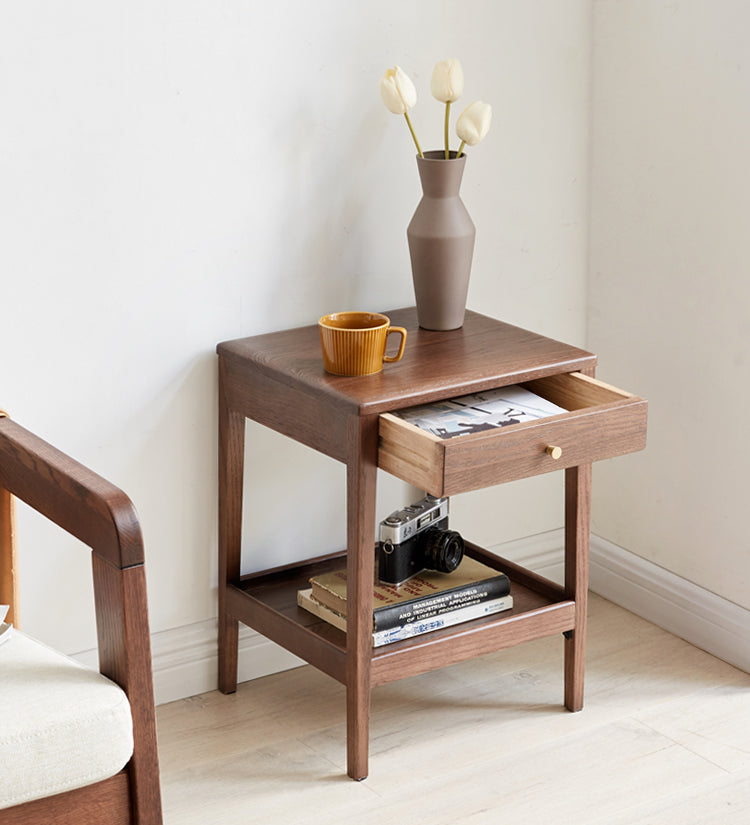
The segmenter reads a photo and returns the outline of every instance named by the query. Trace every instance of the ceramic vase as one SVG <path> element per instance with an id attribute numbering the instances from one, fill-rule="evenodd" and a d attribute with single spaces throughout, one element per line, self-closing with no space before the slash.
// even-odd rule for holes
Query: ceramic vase
<path id="1" fill-rule="evenodd" d="M 451 152 L 448 160 L 442 150 L 424 152 L 424 157 L 416 156 L 423 194 L 407 230 L 419 327 L 431 330 L 449 330 L 459 328 L 463 325 L 475 238 L 475 227 L 459 195 L 460 186 L 466 161 L 466 155 L 456 159 L 456 152 Z"/>

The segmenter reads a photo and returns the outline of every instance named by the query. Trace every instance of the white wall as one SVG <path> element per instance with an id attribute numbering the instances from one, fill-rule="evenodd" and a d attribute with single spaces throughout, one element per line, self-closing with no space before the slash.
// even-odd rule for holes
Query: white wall
<path id="1" fill-rule="evenodd" d="M 132 0 L 126 3 L 28 1 L 4 4 L 0 13 L 0 132 L 1 402 L 21 422 L 124 488 L 135 501 L 145 531 L 151 624 L 155 632 L 209 620 L 216 615 L 216 367 L 214 349 L 218 341 L 309 323 L 338 308 L 385 308 L 413 303 L 405 229 L 420 196 L 414 154 L 404 122 L 384 110 L 377 85 L 384 68 L 399 63 L 413 76 L 421 97 L 413 119 L 426 149 L 439 143 L 442 111 L 429 95 L 429 76 L 437 59 L 460 56 L 466 73 L 465 104 L 478 97 L 494 104 L 494 129 L 469 158 L 462 194 L 479 231 L 469 303 L 475 309 L 580 345 L 584 343 L 587 188 L 587 131 L 590 5 L 588 0 L 480 1 L 455 2 L 248 0 Z M 343 544 L 343 468 L 250 424 L 246 570 L 338 548 Z M 22 518 L 22 536 L 39 554 L 21 568 L 25 629 L 72 652 L 94 646 L 94 635 L 85 625 L 88 562 L 53 531 Z M 471 538 L 492 543 L 562 525 L 560 485 L 546 478 L 455 500 L 455 519 Z M 399 484 L 384 486 L 379 518 L 412 495 Z M 298 518 L 288 531 L 290 501 Z"/>
<path id="2" fill-rule="evenodd" d="M 678 0 L 671 2 L 598 0 L 594 4 L 591 249 L 588 346 L 600 355 L 600 374 L 646 396 L 650 402 L 649 443 L 646 452 L 595 468 L 594 530 L 611 541 L 724 598 L 750 609 L 750 563 L 747 525 L 750 443 L 746 436 L 750 389 L 750 234 L 747 229 L 750 212 L 750 61 L 747 38 L 750 9 L 742 0 Z"/>

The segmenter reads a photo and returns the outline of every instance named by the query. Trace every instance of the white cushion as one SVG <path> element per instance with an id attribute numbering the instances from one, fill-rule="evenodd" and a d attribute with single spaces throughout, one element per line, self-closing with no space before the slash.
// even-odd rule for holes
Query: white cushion
<path id="1" fill-rule="evenodd" d="M 0 809 L 91 784 L 116 774 L 129 760 L 133 750 L 132 723 L 129 703 L 122 689 L 96 671 L 84 666 L 13 629 L 8 640 L 0 648 Z"/>

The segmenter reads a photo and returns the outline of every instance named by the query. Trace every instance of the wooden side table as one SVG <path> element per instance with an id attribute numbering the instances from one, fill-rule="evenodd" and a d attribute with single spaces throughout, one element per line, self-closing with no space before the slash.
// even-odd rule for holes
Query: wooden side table
<path id="1" fill-rule="evenodd" d="M 573 712 L 582 708 L 583 698 L 591 480 L 591 462 L 645 448 L 647 407 L 645 400 L 594 380 L 594 354 L 469 311 L 462 329 L 446 332 L 420 330 L 413 307 L 387 312 L 393 323 L 408 329 L 405 357 L 373 376 L 347 378 L 329 375 L 323 371 L 317 325 L 219 343 L 219 687 L 225 694 L 237 690 L 238 622 L 244 623 L 344 684 L 347 689 L 347 735 L 348 775 L 357 780 L 367 776 L 371 687 L 548 635 L 564 634 L 565 676 L 564 705 Z M 560 469 L 565 469 L 565 584 L 562 588 L 469 542 L 466 553 L 511 576 L 514 609 L 375 649 L 372 644 L 376 479 L 378 466 L 436 496 L 454 494 Z M 347 550 L 302 563 L 242 577 L 240 572 L 245 418 L 250 418 L 347 465 Z M 396 409 L 518 383 L 568 409 L 569 413 L 442 441 L 388 414 Z M 313 575 L 347 565 L 349 585 L 346 634 L 297 606 L 296 595 Z"/>

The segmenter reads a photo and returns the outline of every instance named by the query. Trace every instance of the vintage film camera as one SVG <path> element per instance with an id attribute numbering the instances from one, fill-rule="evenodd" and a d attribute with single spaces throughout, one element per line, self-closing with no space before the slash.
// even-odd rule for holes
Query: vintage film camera
<path id="1" fill-rule="evenodd" d="M 453 572 L 463 559 L 464 541 L 459 533 L 448 529 L 448 499 L 428 495 L 422 500 L 393 513 L 379 524 L 378 573 L 380 581 L 388 584 L 399 585 L 425 568 L 447 573 Z"/>

